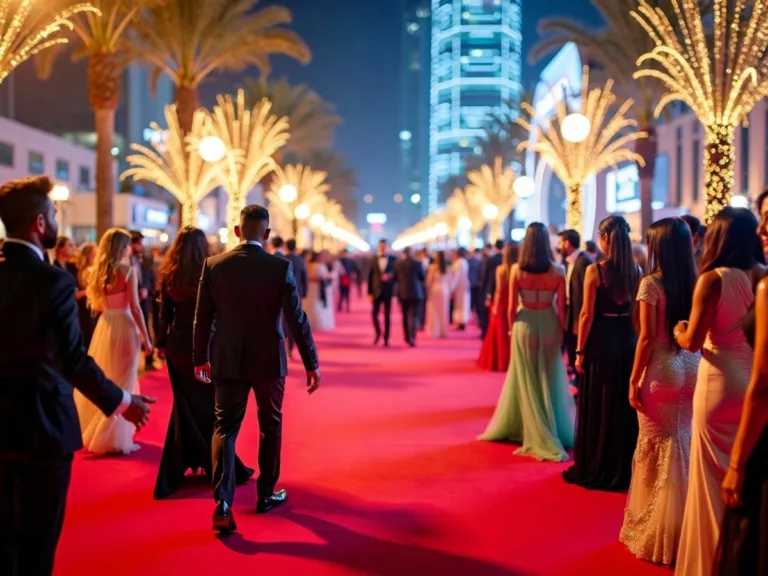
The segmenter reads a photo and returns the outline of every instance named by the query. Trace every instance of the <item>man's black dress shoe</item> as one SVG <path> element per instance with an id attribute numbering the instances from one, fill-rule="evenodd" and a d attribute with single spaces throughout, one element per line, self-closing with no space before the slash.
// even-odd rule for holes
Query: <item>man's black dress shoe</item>
<path id="1" fill-rule="evenodd" d="M 279 490 L 267 498 L 259 498 L 257 504 L 257 513 L 262 514 L 267 513 L 273 509 L 281 506 L 287 502 L 287 492 L 284 490 Z"/>
<path id="2" fill-rule="evenodd" d="M 218 532 L 223 533 L 228 533 L 235 532 L 237 528 L 231 506 L 224 501 L 218 501 L 213 517 L 213 529 Z"/>

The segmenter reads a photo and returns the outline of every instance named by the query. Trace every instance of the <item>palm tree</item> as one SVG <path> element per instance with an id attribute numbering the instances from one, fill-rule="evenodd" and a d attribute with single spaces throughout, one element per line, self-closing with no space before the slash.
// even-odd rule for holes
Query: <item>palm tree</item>
<path id="1" fill-rule="evenodd" d="M 275 115 L 288 117 L 291 133 L 290 141 L 279 151 L 283 160 L 306 162 L 314 167 L 314 163 L 308 160 L 312 155 L 331 147 L 335 128 L 340 124 L 341 119 L 335 112 L 334 106 L 304 84 L 291 85 L 287 79 L 271 80 L 265 76 L 259 79 L 247 79 L 245 83 L 246 99 L 252 105 L 266 98 L 272 102 Z"/>
<path id="2" fill-rule="evenodd" d="M 508 132 L 500 128 L 492 121 L 486 126 L 484 134 L 475 141 L 475 154 L 467 157 L 464 163 L 466 172 L 480 169 L 483 165 L 492 165 L 497 158 L 501 158 L 503 165 L 507 166 L 513 163 L 522 163 L 523 154 L 517 151 L 517 147 L 525 138 L 524 130 L 518 125 L 516 131 L 519 137 L 511 137 Z"/>
<path id="3" fill-rule="evenodd" d="M 292 20 L 291 12 L 285 7 L 274 5 L 254 10 L 259 0 L 167 0 L 143 12 L 132 24 L 136 32 L 135 53 L 154 67 L 154 83 L 163 72 L 172 79 L 176 87 L 176 104 L 182 128 L 188 131 L 191 125 L 194 112 L 199 106 L 198 89 L 200 84 L 215 71 L 240 71 L 255 65 L 263 75 L 270 71 L 269 57 L 273 54 L 284 54 L 307 64 L 311 57 L 310 50 L 295 32 L 286 27 Z"/>
<path id="4" fill-rule="evenodd" d="M 97 238 L 112 226 L 113 215 L 112 202 L 116 186 L 113 169 L 114 158 L 112 154 L 115 128 L 115 112 L 119 103 L 121 73 L 128 60 L 125 49 L 127 45 L 127 31 L 133 19 L 150 4 L 153 0 L 92 0 L 91 4 L 101 12 L 101 16 L 90 12 L 81 13 L 72 19 L 73 29 L 79 41 L 72 53 L 73 60 L 88 57 L 86 81 L 89 101 L 94 112 L 97 160 L 96 168 Z M 37 66 L 41 76 L 45 77 L 50 73 L 57 50 L 48 50 L 40 55 Z"/>
<path id="5" fill-rule="evenodd" d="M 337 202 L 342 208 L 345 215 L 352 220 L 355 220 L 358 214 L 358 204 L 356 193 L 358 183 L 356 171 L 348 166 L 345 159 L 339 152 L 330 149 L 317 151 L 308 156 L 306 161 L 313 169 L 322 171 L 327 173 L 327 181 L 330 187 L 326 194 L 328 198 Z"/>
<path id="6" fill-rule="evenodd" d="M 585 61 L 589 62 L 595 76 L 600 80 L 598 73 L 613 79 L 616 83 L 615 91 L 621 100 L 632 99 L 634 103 L 631 112 L 638 124 L 638 131 L 647 133 L 647 138 L 635 141 L 635 151 L 645 164 L 637 163 L 640 178 L 641 224 L 643 233 L 653 221 L 652 194 L 657 151 L 655 108 L 666 92 L 664 85 L 654 78 L 635 79 L 633 75 L 637 68 L 636 61 L 655 47 L 651 39 L 630 13 L 638 6 L 637 0 L 589 0 L 601 14 L 605 23 L 602 28 L 594 29 L 565 18 L 544 19 L 539 26 L 539 32 L 542 38 L 531 52 L 531 59 L 535 61 L 570 42 L 577 44 Z M 653 0 L 654 7 L 675 21 L 674 7 L 670 0 Z"/>

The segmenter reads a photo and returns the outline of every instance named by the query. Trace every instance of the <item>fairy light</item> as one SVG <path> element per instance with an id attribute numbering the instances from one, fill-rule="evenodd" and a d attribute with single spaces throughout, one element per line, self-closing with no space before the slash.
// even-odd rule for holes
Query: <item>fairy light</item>
<path id="1" fill-rule="evenodd" d="M 295 165 L 288 165 L 283 168 L 277 166 L 270 184 L 270 188 L 265 196 L 270 206 L 274 208 L 283 219 L 276 222 L 276 230 L 279 234 L 291 236 L 294 232 L 287 229 L 279 229 L 289 223 L 293 223 L 296 216 L 296 208 L 301 205 L 306 206 L 310 213 L 319 212 L 327 200 L 326 194 L 330 189 L 327 179 L 327 172 L 314 170 L 310 167 L 300 164 Z M 296 196 L 292 202 L 286 202 L 281 199 L 280 190 L 288 185 L 296 190 Z"/>
<path id="2" fill-rule="evenodd" d="M 520 106 L 528 114 L 528 119 L 521 116 L 517 121 L 529 134 L 534 134 L 534 138 L 520 143 L 518 150 L 530 150 L 537 154 L 548 164 L 566 187 L 566 227 L 579 230 L 582 226 L 582 184 L 590 177 L 609 167 L 614 167 L 623 162 L 631 161 L 643 166 L 645 161 L 631 146 L 636 141 L 646 137 L 647 133 L 635 131 L 637 123 L 627 115 L 634 102 L 630 99 L 623 102 L 619 107 L 615 107 L 617 98 L 613 91 L 613 82 L 609 80 L 603 88 L 589 89 L 589 69 L 585 66 L 583 70 L 582 87 L 579 113 L 589 121 L 591 129 L 587 137 L 579 142 L 568 141 L 563 134 L 563 124 L 572 112 L 564 98 L 557 99 L 554 115 L 551 120 L 542 120 L 536 117 L 535 109 L 526 102 Z"/>
<path id="3" fill-rule="evenodd" d="M 498 155 L 494 160 L 493 167 L 485 164 L 478 169 L 467 173 L 468 184 L 466 188 L 466 197 L 470 204 L 479 207 L 480 212 L 489 223 L 491 228 L 491 239 L 496 240 L 502 238 L 502 225 L 514 208 L 517 198 L 514 190 L 515 174 L 511 167 L 504 167 L 502 158 Z"/>
<path id="4" fill-rule="evenodd" d="M 635 78 L 650 77 L 663 81 L 668 91 L 659 102 L 655 112 L 657 117 L 668 104 L 674 101 L 682 101 L 692 109 L 706 130 L 706 144 L 703 156 L 706 194 L 705 222 L 709 223 L 722 208 L 729 205 L 734 181 L 734 154 L 735 128 L 741 123 L 746 123 L 748 115 L 756 103 L 768 95 L 768 60 L 765 56 L 768 45 L 768 27 L 765 23 L 766 2 L 756 2 L 746 12 L 744 0 L 740 0 L 732 6 L 730 0 L 713 0 L 711 27 L 703 22 L 699 2 L 692 0 L 673 0 L 676 22 L 672 23 L 664 12 L 656 9 L 646 0 L 640 0 L 638 8 L 631 13 L 652 39 L 655 48 L 638 59 L 637 66 L 651 65 L 636 71 Z"/>
<path id="5" fill-rule="evenodd" d="M 21 0 L 18 4 L 14 15 L 10 17 L 9 0 L 4 0 L 0 6 L 0 75 L 1 84 L 13 70 L 31 57 L 43 51 L 54 46 L 68 43 L 68 38 L 59 35 L 64 29 L 73 30 L 73 24 L 70 19 L 78 13 L 90 12 L 101 16 L 101 11 L 89 3 L 77 3 L 53 15 L 44 23 L 40 23 L 36 17 L 30 15 L 32 9 L 45 10 L 36 6 L 38 0 Z M 43 0 L 43 4 L 49 1 Z"/>

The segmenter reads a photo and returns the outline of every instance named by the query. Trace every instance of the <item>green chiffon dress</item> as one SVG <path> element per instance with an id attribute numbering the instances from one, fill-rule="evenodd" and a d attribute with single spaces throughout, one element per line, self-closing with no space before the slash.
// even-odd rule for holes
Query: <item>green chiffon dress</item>
<path id="1" fill-rule="evenodd" d="M 515 454 L 532 456 L 538 460 L 561 462 L 570 459 L 565 449 L 572 448 L 574 440 L 574 422 L 575 412 L 574 401 L 569 389 L 566 369 L 561 349 L 561 329 L 554 308 L 537 309 L 527 308 L 526 304 L 553 301 L 555 294 L 552 290 L 520 290 L 521 304 L 511 331 L 511 361 L 495 412 L 486 430 L 478 439 L 489 441 L 505 441 L 522 444 Z"/>

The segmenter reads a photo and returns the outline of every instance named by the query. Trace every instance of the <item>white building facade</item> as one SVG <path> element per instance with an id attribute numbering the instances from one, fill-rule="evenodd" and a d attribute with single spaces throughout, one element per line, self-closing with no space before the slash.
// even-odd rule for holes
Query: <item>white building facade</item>
<path id="1" fill-rule="evenodd" d="M 693 112 L 676 113 L 671 120 L 661 119 L 657 129 L 658 150 L 653 190 L 654 220 L 689 213 L 701 218 L 704 214 L 704 185 L 703 162 L 704 130 Z M 597 224 L 609 214 L 618 213 L 626 217 L 637 241 L 640 228 L 640 196 L 638 171 L 634 163 L 627 163 L 599 173 L 585 183 L 582 201 L 584 218 L 581 232 L 584 239 L 594 238 Z M 737 128 L 734 196 L 745 196 L 741 200 L 752 205 L 752 201 L 768 184 L 768 108 L 764 99 L 749 113 L 749 126 Z M 534 178 L 536 185 L 533 197 L 518 202 L 514 219 L 527 223 L 538 221 L 563 229 L 565 221 L 565 188 L 553 173 L 550 167 L 530 152 L 526 160 L 526 172 Z M 581 89 L 582 63 L 577 46 L 568 43 L 543 71 L 535 92 L 533 105 L 539 118 L 548 119 L 554 110 L 554 103 L 565 94 L 578 95 Z M 516 229 L 515 236 L 522 232 Z"/>

